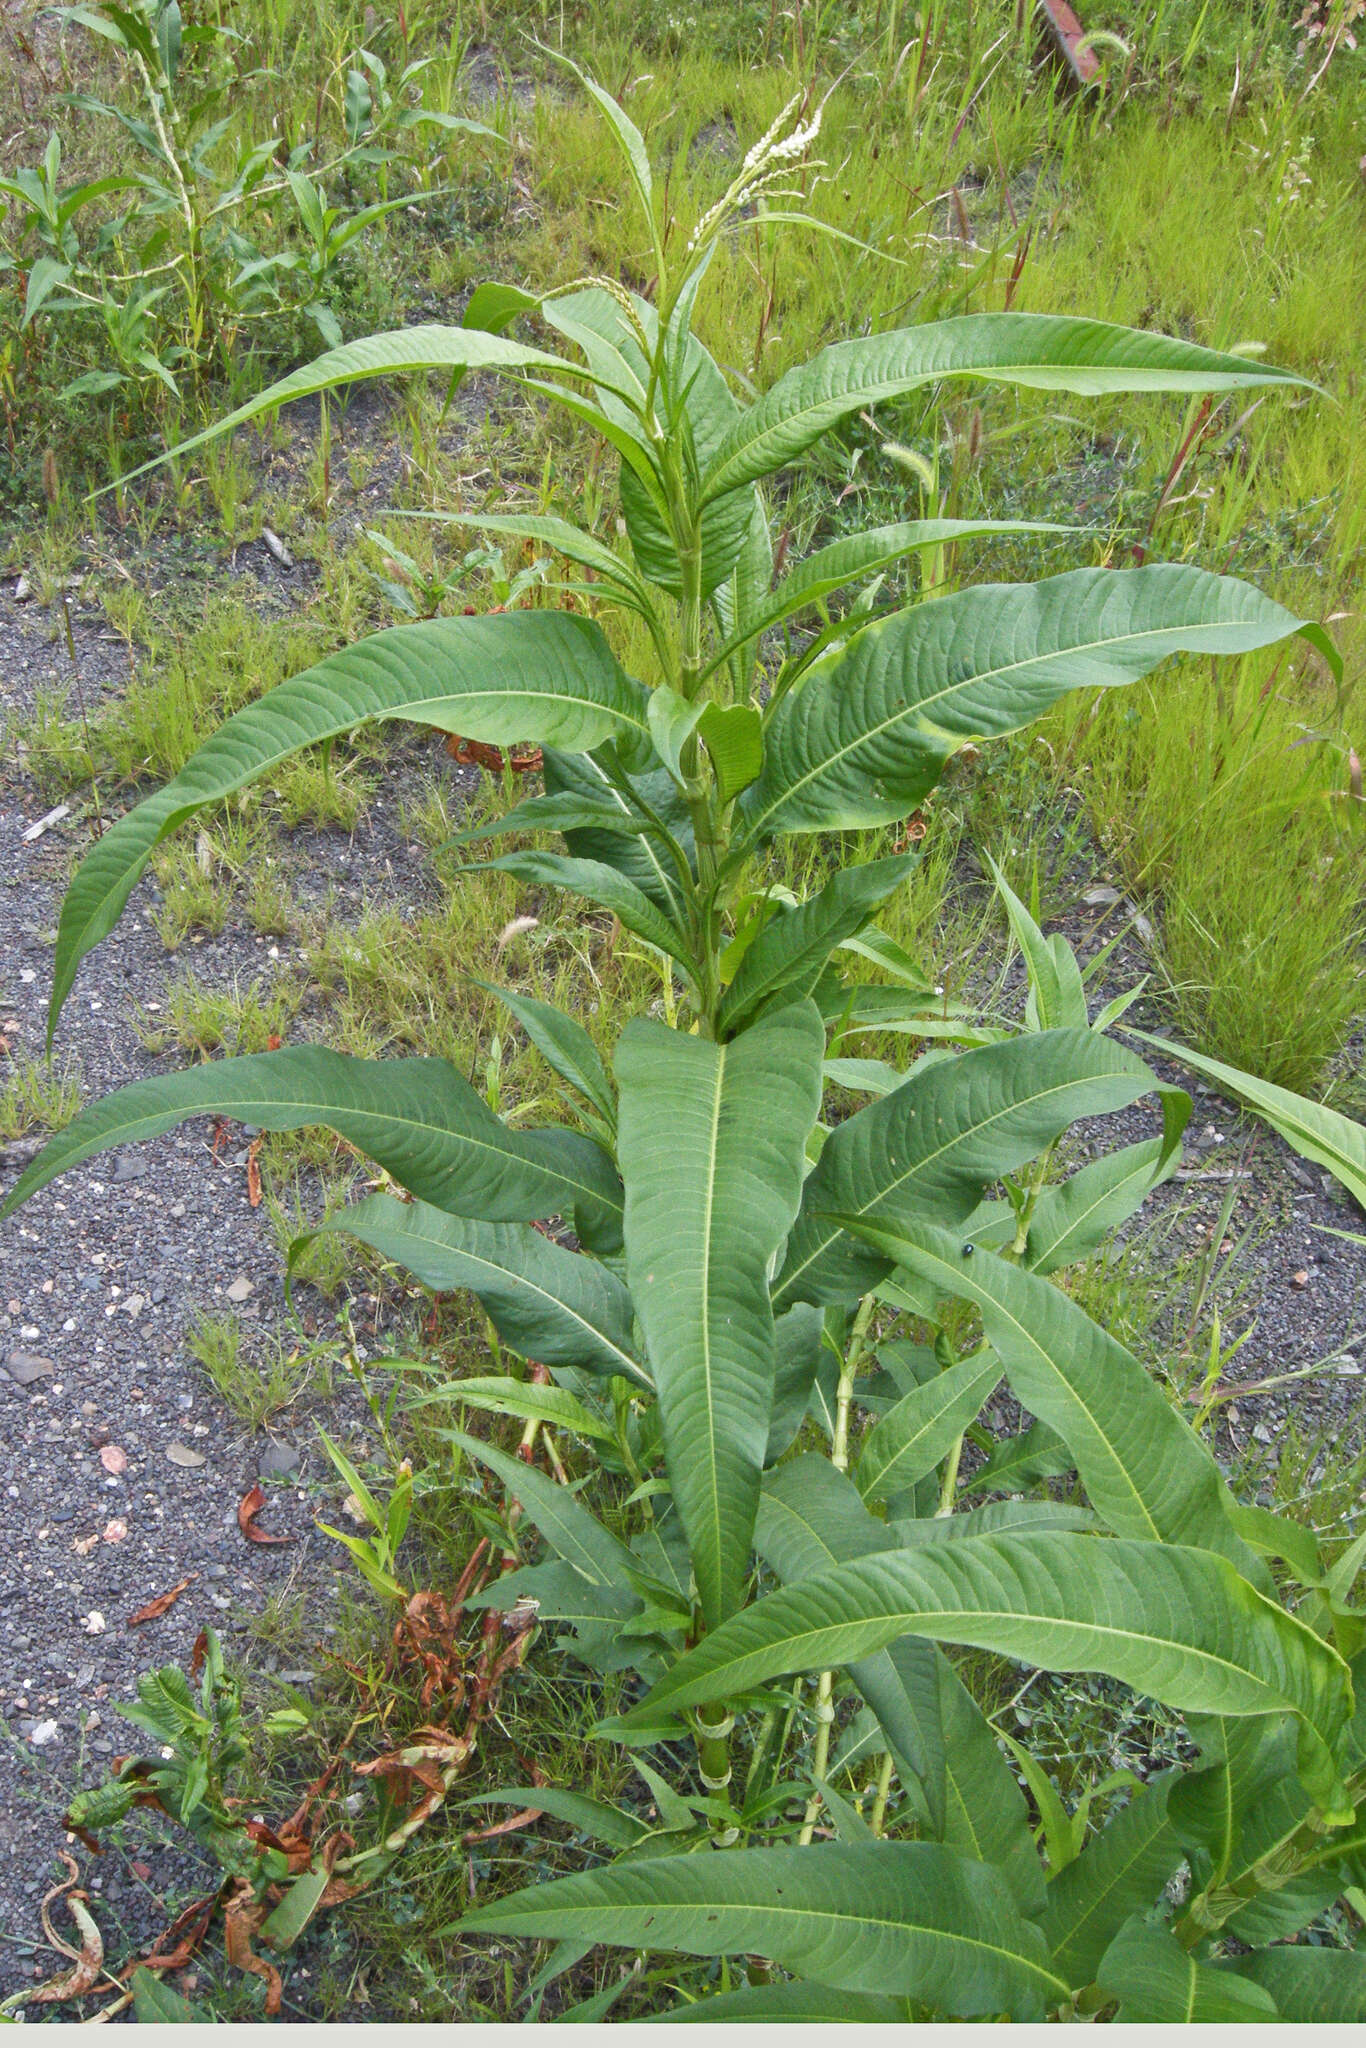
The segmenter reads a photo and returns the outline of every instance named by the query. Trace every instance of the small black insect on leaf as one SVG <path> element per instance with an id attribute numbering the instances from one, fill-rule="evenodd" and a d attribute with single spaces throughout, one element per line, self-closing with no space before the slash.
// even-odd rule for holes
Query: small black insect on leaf
<path id="1" fill-rule="evenodd" d="M 967 1242 L 962 1245 L 961 1255 L 965 1258 L 971 1257 L 974 1253 L 975 1249 L 974 1243 Z"/>

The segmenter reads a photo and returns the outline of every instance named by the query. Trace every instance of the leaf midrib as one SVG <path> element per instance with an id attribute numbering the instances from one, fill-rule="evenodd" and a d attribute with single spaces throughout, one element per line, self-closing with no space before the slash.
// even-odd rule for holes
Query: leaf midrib
<path id="1" fill-rule="evenodd" d="M 901 1935 L 914 1934 L 928 1940 L 966 1946 L 1019 1965 L 1065 1995 L 1069 1987 L 1048 1968 L 1019 1950 L 1003 1947 L 980 1937 L 875 1914 L 753 1901 L 702 1900 L 653 1902 L 653 1910 L 661 1912 L 685 1912 L 732 1911 L 738 1913 L 760 1912 L 774 1917 L 824 1922 L 836 1928 L 846 1925 Z M 645 1907 L 614 1899 L 600 1904 L 589 1902 L 573 1907 L 575 1917 L 616 1914 Z M 539 1909 L 554 1914 L 555 1907 Z"/>
<path id="2" fill-rule="evenodd" d="M 890 1613 L 876 1618 L 907 1623 L 903 1633 L 925 1635 L 925 1622 L 936 1626 L 962 1619 L 987 1623 L 1002 1622 L 1050 1626 L 1187 1656 L 1213 1670 L 1235 1674 L 1238 1678 L 1252 1683 L 1279 1704 L 1273 1708 L 1247 1710 L 1249 1714 L 1278 1710 L 1292 1713 L 1309 1722 L 1309 1715 L 1283 1692 L 1263 1678 L 1227 1657 L 1139 1629 L 1122 1629 L 1110 1623 L 1095 1621 L 1079 1622 L 1067 1616 L 1043 1614 L 1015 1609 L 974 1608 L 930 1609 Z M 781 1638 L 784 1652 L 860 1623 L 855 1620 L 827 1623 Z M 735 1653 L 706 1676 L 709 1684 L 725 1671 L 739 1668 L 751 1658 L 763 1654 L 762 1649 Z M 803 1653 L 790 1669 L 820 1669 L 825 1659 L 819 1654 L 811 1661 L 802 1661 L 810 1653 Z M 650 1703 L 668 1709 L 671 1697 L 660 1687 Z M 730 1686 L 733 1681 L 721 1677 L 722 1686 Z M 1232 1714 L 1227 1708 L 1217 1711 Z"/>
<path id="3" fill-rule="evenodd" d="M 940 1143 L 895 1178 L 882 1185 L 876 1194 L 861 1206 L 854 1207 L 849 1213 L 862 1217 L 960 1146 L 989 1131 L 996 1124 L 1015 1113 L 1099 1080 L 1118 1078 L 1121 1069 L 1113 1075 L 1069 1076 L 1031 1094 L 1012 1097 L 1009 1102 Z M 788 1300 L 794 1283 L 816 1262 L 844 1232 L 836 1226 L 792 1273 L 783 1277 L 773 1297 L 775 1306 Z M 883 1101 L 892 1101 L 901 1090 L 895 1090 Z"/>
<path id="4" fill-rule="evenodd" d="M 596 1324 L 588 1317 L 542 1285 L 484 1255 L 450 1245 L 440 1237 L 419 1229 L 410 1229 L 405 1234 L 416 1242 L 459 1257 L 490 1272 L 550 1304 L 600 1341 L 613 1355 L 621 1360 L 631 1377 L 645 1377 L 642 1367 Z M 344 1216 L 339 1220 L 338 1227 L 347 1228 Z M 393 1225 L 381 1225 L 380 1228 L 393 1229 Z"/>
<path id="5" fill-rule="evenodd" d="M 764 465 L 757 475 L 769 474 L 768 453 L 775 439 L 781 439 L 795 424 L 818 418 L 832 406 L 843 412 L 903 395 L 923 384 L 958 376 L 1009 380 L 1026 371 L 1056 370 L 1101 371 L 1114 366 L 1102 364 L 1059 364 L 1030 359 L 1017 362 L 942 366 L 916 373 L 913 380 L 887 377 L 875 384 L 860 387 L 856 393 L 828 391 L 816 401 L 798 405 L 774 419 L 772 424 L 747 439 L 741 437 L 748 414 L 743 415 L 726 437 L 731 446 L 723 444 L 703 485 L 703 505 L 752 479 L 742 473 L 736 483 L 727 481 L 727 467 L 747 468 L 745 458 L 761 452 Z M 1120 365 L 1143 374 L 1145 365 Z M 1250 377 L 1248 381 L 1280 382 L 1274 375 L 1260 380 Z M 1194 367 L 1185 373 L 1194 376 L 1202 374 Z M 1161 373 L 1170 376 L 1184 373 L 1169 371 Z M 1299 381 L 1285 375 L 1284 382 Z M 1095 323 L 1109 328 L 1114 323 Z"/>
<path id="6" fill-rule="evenodd" d="M 241 1098 L 234 1103 L 235 1109 L 253 1108 L 270 1112 L 283 1106 L 320 1113 L 315 1120 L 330 1128 L 329 1117 L 339 1109 L 350 1115 L 369 1118 L 427 1136 L 434 1134 L 468 1145 L 504 1161 L 509 1159 L 547 1176 L 621 1214 L 623 1201 L 542 1161 L 516 1152 L 505 1152 L 486 1139 L 436 1124 L 425 1124 L 387 1109 L 357 1108 L 349 1111 L 344 1104 L 291 1100 L 288 1106 L 271 1099 Z M 154 1121 L 171 1112 L 163 1110 L 149 1113 L 133 1122 L 109 1127 L 111 1135 L 103 1139 L 96 1152 L 106 1151 L 123 1142 L 145 1142 L 133 1135 L 141 1122 Z M 86 1161 L 74 1155 L 70 1165 L 59 1168 L 62 1174 Z M 193 1109 L 188 1113 L 211 1115 L 215 1111 L 207 1104 L 203 1110 Z M 161 1085 L 170 1084 L 177 1076 L 158 1077 Z M 149 1139 L 161 1133 L 148 1133 Z"/>
<path id="7" fill-rule="evenodd" d="M 844 758 L 912 717 L 928 724 L 927 709 L 962 691 L 1009 677 L 1062 658 L 1081 656 L 1122 644 L 1135 644 L 1171 634 L 1171 625 L 1060 646 L 1017 661 L 982 670 L 936 690 L 866 729 L 846 745 L 827 755 L 781 792 L 760 815 L 748 821 L 751 836 L 760 836 L 768 819 L 811 783 L 833 770 Z M 1214 632 L 1227 625 L 1243 622 L 1219 620 L 1180 630 L 1192 634 Z M 1196 652 L 1200 649 L 1188 646 L 1168 652 Z M 839 659 L 846 660 L 851 650 L 846 646 Z"/>

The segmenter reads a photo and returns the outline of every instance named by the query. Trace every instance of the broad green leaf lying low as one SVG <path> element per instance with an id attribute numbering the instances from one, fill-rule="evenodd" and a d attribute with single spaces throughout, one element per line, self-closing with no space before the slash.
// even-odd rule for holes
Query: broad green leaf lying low
<path id="1" fill-rule="evenodd" d="M 739 805 L 752 839 L 762 842 L 777 833 L 865 828 L 898 820 L 930 793 L 950 755 L 963 744 L 1018 731 L 1074 688 L 1114 687 L 1133 682 L 1174 654 L 1239 654 L 1300 634 L 1335 664 L 1339 659 L 1321 628 L 1305 622 L 1248 584 L 1185 565 L 1158 564 L 1130 570 L 1080 569 L 1030 585 L 975 585 L 868 625 L 843 647 L 821 657 L 767 721 L 764 772 Z"/>
<path id="2" fill-rule="evenodd" d="M 770 1014 L 725 1046 L 637 1018 L 621 1034 L 615 1062 L 619 1093 L 619 1156 L 624 1179 L 627 1273 L 658 1393 L 669 1480 L 688 1535 L 702 1608 L 713 1625 L 737 1603 L 749 1556 L 774 1394 L 775 1338 L 767 1275 L 801 1197 L 806 1141 L 819 1113 L 823 1032 L 814 1006 L 807 1001 Z"/>
<path id="3" fill-rule="evenodd" d="M 1301 386 L 1306 381 L 1287 371 L 1169 337 L 1094 320 L 1064 316 L 1008 312 L 982 316 L 960 316 L 831 345 L 781 377 L 758 403 L 745 411 L 724 440 L 702 482 L 708 500 L 789 464 L 843 418 L 947 377 L 969 376 L 1043 390 L 1099 395 L 1116 392 L 1236 390 L 1264 385 Z"/>
<path id="4" fill-rule="evenodd" d="M 467 1289 L 478 1297 L 504 1340 L 517 1354 L 549 1366 L 570 1366 L 594 1373 L 619 1374 L 645 1387 L 650 1378 L 633 1354 L 631 1303 L 625 1287 L 604 1265 L 570 1252 L 534 1229 L 455 1216 L 424 1202 L 405 1203 L 378 1194 L 337 1213 L 291 1245 L 290 1260 L 317 1237 L 329 1232 L 349 1235 L 399 1263 L 437 1293 Z"/>
<path id="5" fill-rule="evenodd" d="M 999 1875 L 935 1843 L 880 1842 L 854 1846 L 831 1843 L 808 1849 L 767 1848 L 625 1863 L 536 1886 L 465 1914 L 459 1930 L 541 1938 L 567 1935 L 619 1945 L 710 1955 L 757 1953 L 833 1989 L 911 1996 L 940 2011 L 963 2017 L 1007 2011 L 1018 2019 L 1035 2019 L 1067 1989 L 1049 1968 L 1042 1936 L 1019 1912 Z"/>
<path id="6" fill-rule="evenodd" d="M 1336 1821 L 1351 1817 L 1332 1756 L 1352 1711 L 1348 1668 L 1332 1648 L 1209 1551 L 1064 1533 L 980 1538 L 857 1559 L 772 1594 L 725 1623 L 684 1656 L 634 1712 L 652 1719 L 716 1698 L 734 1697 L 788 1672 L 836 1667 L 911 1634 L 988 1649 L 1048 1669 L 1101 1671 L 1182 1711 L 1221 1713 L 1234 1717 L 1292 1712 L 1299 1725 L 1299 1772 L 1309 1791 Z"/>
<path id="7" fill-rule="evenodd" d="M 514 1131 L 502 1122 L 448 1061 L 434 1057 L 370 1062 L 311 1045 L 207 1063 L 123 1087 L 84 1110 L 53 1139 L 12 1188 L 0 1215 L 7 1213 L 57 1176 L 103 1150 L 156 1137 L 191 1117 L 217 1114 L 273 1131 L 325 1125 L 376 1161 L 402 1186 L 434 1207 L 498 1222 L 530 1220 L 573 1210 L 586 1241 L 618 1243 L 623 1199 L 611 1162 L 594 1142 L 569 1130 Z"/>
<path id="8" fill-rule="evenodd" d="M 86 856 L 63 902 L 56 950 L 49 1037 L 83 956 L 110 932 L 157 844 L 196 812 L 234 793 L 292 754 L 369 722 L 399 718 L 500 745 L 533 738 L 566 750 L 586 750 L 615 734 L 644 731 L 645 692 L 623 672 L 597 626 L 557 610 L 499 616 L 446 618 L 396 627 L 371 635 L 283 683 L 227 720 L 169 783 L 114 823 Z"/>

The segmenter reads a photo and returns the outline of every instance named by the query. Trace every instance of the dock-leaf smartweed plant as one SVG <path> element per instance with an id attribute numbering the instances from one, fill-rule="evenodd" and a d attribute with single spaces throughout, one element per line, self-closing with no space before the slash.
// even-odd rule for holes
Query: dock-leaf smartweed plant
<path id="1" fill-rule="evenodd" d="M 160 839 L 301 748 L 386 718 L 544 750 L 545 785 L 496 829 L 563 834 L 564 850 L 507 852 L 488 866 L 606 909 L 668 964 L 676 1024 L 632 1017 L 605 1063 L 577 1019 L 518 994 L 509 1007 L 582 1106 L 574 1126 L 511 1127 L 441 1058 L 361 1059 L 303 1045 L 129 1085 L 81 1114 L 20 1177 L 8 1209 L 94 1153 L 214 1112 L 274 1130 L 326 1124 L 375 1160 L 395 1184 L 333 1222 L 437 1289 L 471 1289 L 511 1351 L 550 1369 L 550 1385 L 478 1383 L 484 1404 L 577 1434 L 616 1504 L 610 1529 L 583 1496 L 470 1435 L 462 1452 L 504 1483 L 547 1553 L 498 1582 L 486 1605 L 531 1601 L 571 1658 L 615 1680 L 624 1709 L 596 1731 L 631 1751 L 654 1804 L 615 1806 L 554 1786 L 508 1795 L 568 1820 L 600 1845 L 583 1871 L 479 1906 L 461 1927 L 558 1941 L 557 1968 L 599 1942 L 666 1954 L 682 2017 L 817 2020 L 1104 2014 L 1135 2020 L 1331 2019 L 1366 2016 L 1366 1957 L 1284 1941 L 1361 1880 L 1366 1724 L 1352 1702 L 1366 1628 L 1350 1597 L 1365 1543 L 1323 1554 L 1305 1528 L 1234 1500 L 1212 1455 L 1144 1367 L 1047 1277 L 1094 1248 L 1175 1164 L 1187 1105 L 1115 1031 L 1122 1003 L 1091 1019 L 1076 959 L 1005 892 L 1032 986 L 1024 1024 L 939 1040 L 906 1072 L 842 1060 L 832 1076 L 870 1098 L 833 1128 L 821 1121 L 830 1031 L 923 1017 L 938 1000 L 871 920 L 911 872 L 912 851 L 842 867 L 804 902 L 771 887 L 770 850 L 787 836 L 896 825 L 924 800 L 958 748 L 1021 729 L 1072 688 L 1120 688 L 1180 653 L 1235 656 L 1298 634 L 1335 663 L 1326 635 L 1243 582 L 1184 565 L 1096 568 L 848 612 L 775 661 L 770 632 L 913 553 L 990 527 L 917 520 L 854 535 L 777 574 L 765 483 L 858 411 L 961 377 L 1079 395 L 1292 387 L 1302 380 L 1255 360 L 1087 319 L 983 313 L 836 342 L 746 403 L 692 331 L 692 312 L 718 242 L 741 213 L 784 212 L 817 126 L 776 122 L 675 257 L 642 138 L 617 105 L 589 84 L 620 145 L 656 272 L 650 299 L 595 277 L 543 295 L 481 287 L 461 327 L 422 325 L 331 351 L 215 430 L 300 396 L 387 372 L 495 370 L 587 423 L 617 452 L 626 550 L 558 519 L 483 519 L 579 565 L 596 614 L 635 613 L 653 651 L 651 673 L 628 675 L 598 617 L 551 609 L 400 624 L 327 659 L 247 707 L 89 851 L 65 898 L 55 956 L 54 1024 L 84 956 L 108 934 Z M 1050 1672 L 1103 1674 L 1186 1717 L 1188 1767 L 1097 1784 L 1070 1814 L 1037 1759 L 994 1733 L 951 1652 L 962 1645 Z M 1265 1090 L 1260 1107 L 1359 1194 L 1366 1185 L 1364 1133 L 1335 1113 Z M 1158 1095 L 1163 1131 L 1051 1182 L 1044 1168 L 1067 1127 Z M 978 1421 L 999 1387 L 1033 1420 L 1003 1441 Z M 890 1336 L 897 1314 L 918 1318 L 928 1342 Z M 885 977 L 868 987 L 844 972 L 871 956 Z M 576 1250 L 532 1226 L 572 1219 Z M 525 315 L 553 347 L 509 337 Z"/>

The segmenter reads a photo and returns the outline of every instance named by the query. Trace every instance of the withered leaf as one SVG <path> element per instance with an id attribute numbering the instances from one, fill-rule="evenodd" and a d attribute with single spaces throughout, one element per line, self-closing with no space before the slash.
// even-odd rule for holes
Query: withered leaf
<path id="1" fill-rule="evenodd" d="M 193 1573 L 183 1578 L 172 1587 L 146 1604 L 128 1618 L 127 1627 L 133 1627 L 164 1616 L 188 1587 L 194 1582 L 198 1575 Z"/>
<path id="2" fill-rule="evenodd" d="M 249 1542 L 257 1544 L 281 1544 L 291 1541 L 289 1537 L 266 1532 L 258 1526 L 255 1519 L 265 1504 L 266 1497 L 262 1488 L 257 1483 L 248 1491 L 239 1504 L 237 1517 L 240 1530 Z"/>

